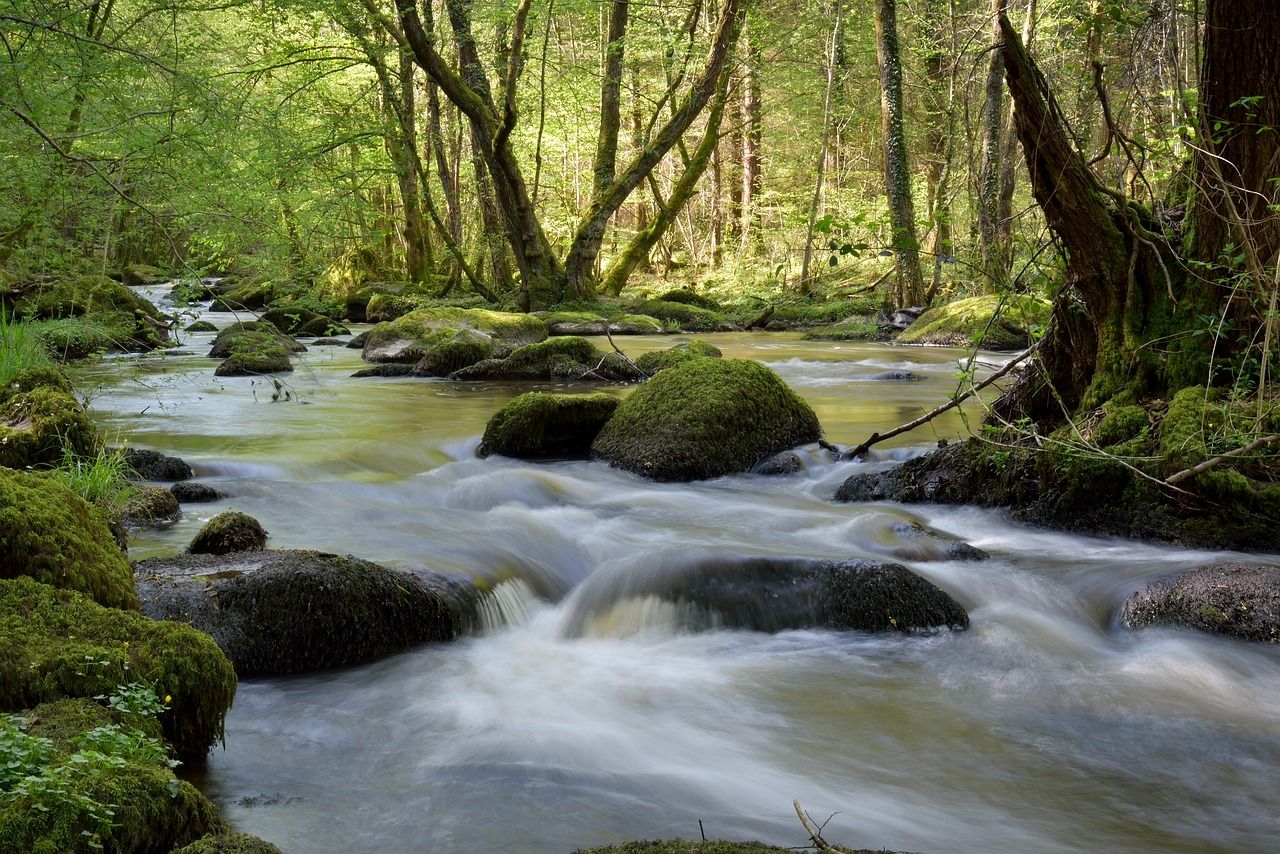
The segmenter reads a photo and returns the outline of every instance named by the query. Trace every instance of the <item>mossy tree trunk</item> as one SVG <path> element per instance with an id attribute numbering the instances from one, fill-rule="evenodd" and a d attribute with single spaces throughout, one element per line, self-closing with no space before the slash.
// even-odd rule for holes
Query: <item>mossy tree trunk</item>
<path id="1" fill-rule="evenodd" d="M 1222 246 L 1246 244 L 1255 247 L 1257 277 L 1274 262 L 1280 243 L 1276 209 L 1276 176 L 1280 54 L 1273 47 L 1280 39 L 1280 20 L 1263 0 L 1208 0 L 1202 117 L 1211 132 L 1218 121 L 1230 128 L 1213 152 L 1200 155 L 1194 164 L 1196 199 L 1190 218 L 1196 230 L 1189 258 L 1180 257 L 1178 236 L 1144 208 L 1103 187 L 1072 143 L 1056 100 L 1004 14 L 999 19 L 1008 85 L 1015 107 L 1015 126 L 1025 154 L 1034 194 L 1067 255 L 1066 284 L 1055 302 L 1053 322 L 1036 364 L 1001 401 L 998 413 L 1058 421 L 1067 412 L 1092 409 L 1111 399 L 1132 400 L 1145 393 L 1165 394 L 1182 387 L 1209 382 L 1212 353 L 1229 353 L 1238 329 L 1219 341 L 1204 333 L 1203 317 L 1225 317 L 1238 325 L 1260 320 L 1262 313 L 1245 316 L 1233 307 L 1237 279 L 1195 272 L 1218 259 Z M 1265 297 L 1260 277 L 1254 284 L 1256 296 Z M 1239 218 L 1231 211 L 1245 204 L 1248 212 Z"/>

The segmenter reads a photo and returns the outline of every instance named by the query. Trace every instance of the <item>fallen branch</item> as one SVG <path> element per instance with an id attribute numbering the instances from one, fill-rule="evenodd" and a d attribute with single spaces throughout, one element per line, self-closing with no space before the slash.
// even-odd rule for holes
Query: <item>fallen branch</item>
<path id="1" fill-rule="evenodd" d="M 797 798 L 793 800 L 793 807 L 803 827 L 809 835 L 814 847 L 821 851 L 832 852 L 838 852 L 838 854 L 850 854 L 847 850 L 830 844 L 821 835 L 821 830 L 802 807 Z"/>
<path id="2" fill-rule="evenodd" d="M 880 442 L 912 430 L 921 425 L 954 408 L 983 389 L 989 386 L 1009 373 L 1015 366 L 1024 361 L 1034 353 L 1038 347 L 1038 343 L 1018 355 L 990 377 L 961 394 L 954 397 L 949 401 L 914 420 L 895 428 L 884 434 L 874 433 L 866 441 L 845 453 L 844 458 L 849 459 L 863 456 L 872 446 Z"/>
<path id="3" fill-rule="evenodd" d="M 605 334 L 613 350 L 635 369 L 640 375 L 650 379 L 651 375 L 643 369 L 617 346 L 613 340 L 608 325 L 608 321 L 606 321 L 605 328 Z M 601 365 L 604 363 L 602 359 Z"/>
<path id="4" fill-rule="evenodd" d="M 1280 441 L 1280 434 L 1261 437 L 1246 445 L 1200 463 L 1195 466 L 1178 472 L 1165 479 L 1164 483 L 1171 486 L 1217 467 L 1231 458 L 1241 456 L 1252 452 L 1264 446 Z"/>

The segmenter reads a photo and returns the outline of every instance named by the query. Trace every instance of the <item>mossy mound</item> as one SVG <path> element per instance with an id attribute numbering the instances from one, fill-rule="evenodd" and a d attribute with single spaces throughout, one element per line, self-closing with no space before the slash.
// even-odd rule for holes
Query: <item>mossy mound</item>
<path id="1" fill-rule="evenodd" d="M 210 311 L 223 312 L 257 311 L 264 308 L 276 298 L 276 289 L 274 283 L 259 281 L 243 282 L 221 295 L 211 303 Z"/>
<path id="2" fill-rule="evenodd" d="M 0 710 L 16 711 L 61 698 L 90 698 L 111 693 L 117 686 L 139 681 L 154 686 L 157 696 L 170 698 L 169 708 L 160 716 L 163 734 L 183 762 L 202 758 L 214 742 L 221 739 L 225 715 L 234 697 L 237 682 L 232 666 L 209 636 L 182 624 L 155 621 L 138 613 L 103 607 L 76 592 L 56 589 L 28 578 L 0 579 Z"/>
<path id="3" fill-rule="evenodd" d="M 490 336 L 470 328 L 460 329 L 447 339 L 432 347 L 420 361 L 414 365 L 410 373 L 417 376 L 443 377 L 494 356 L 495 350 L 507 353 L 507 348 Z"/>
<path id="4" fill-rule="evenodd" d="M 238 376 L 253 376 L 265 374 L 293 372 L 293 367 L 287 350 L 275 343 L 268 343 L 262 349 L 251 352 L 235 352 L 218 365 L 214 372 L 215 376 L 225 377 Z"/>
<path id="5" fill-rule="evenodd" d="M 137 609 L 137 603 L 131 571 L 104 518 L 83 499 L 53 479 L 7 469 L 0 469 L 0 577 L 9 578 L 24 576 L 64 589 L 79 591 L 104 606 Z"/>
<path id="6" fill-rule="evenodd" d="M 186 332 L 194 333 L 203 332 L 216 332 L 217 328 L 213 323 L 203 320 L 199 320 L 192 323 L 185 328 Z"/>
<path id="7" fill-rule="evenodd" d="M 71 384 L 61 367 L 54 365 L 40 365 L 21 369 L 12 376 L 8 384 L 0 389 L 0 405 L 15 395 L 32 391 L 39 388 L 47 388 L 71 395 L 73 391 Z"/>
<path id="8" fill-rule="evenodd" d="M 651 376 L 665 369 L 699 358 L 722 358 L 722 352 L 716 347 L 704 341 L 695 339 L 681 342 L 665 351 L 655 351 L 643 354 L 636 359 L 637 366 L 647 374 Z"/>
<path id="9" fill-rule="evenodd" d="M 722 308 L 718 302 L 709 296 L 699 294 L 689 288 L 678 288 L 666 292 L 657 297 L 658 301 L 678 303 L 695 306 L 713 312 L 719 312 Z"/>
<path id="10" fill-rule="evenodd" d="M 56 387 L 40 386 L 28 392 L 13 394 L 0 406 L 0 465 L 18 469 L 61 462 L 66 450 L 79 456 L 92 456 L 98 447 L 99 437 L 88 416 L 74 397 Z"/>
<path id="11" fill-rule="evenodd" d="M 143 612 L 151 617 L 186 622 L 211 636 L 224 651 L 241 677 L 299 673 L 366 662 L 425 642 L 453 640 L 469 618 L 474 589 L 440 576 L 424 578 L 351 557 L 308 551 L 260 551 L 222 556 L 190 555 L 141 561 L 136 566 Z"/>
<path id="12" fill-rule="evenodd" d="M 811 329 L 803 335 L 803 340 L 834 341 L 876 341 L 883 340 L 887 337 L 877 324 L 873 315 L 844 320 L 839 323 Z"/>
<path id="13" fill-rule="evenodd" d="M 258 322 L 272 324 L 279 332 L 289 335 L 296 334 L 302 326 L 317 320 L 331 323 L 331 319 L 305 306 L 294 304 L 276 304 L 269 308 L 260 315 Z"/>
<path id="14" fill-rule="evenodd" d="M 136 527 L 163 525 L 175 522 L 182 515 L 177 497 L 169 490 L 158 487 L 136 487 L 125 504 L 123 520 L 126 525 Z"/>
<path id="15" fill-rule="evenodd" d="M 182 459 L 166 455 L 154 450 L 126 447 L 122 451 L 125 461 L 137 479 L 157 481 L 179 481 L 186 480 L 194 476 L 192 468 Z"/>
<path id="16" fill-rule="evenodd" d="M 9 736 L 40 757 L 24 770 L 34 779 L 26 784 L 29 794 L 5 796 L 0 811 L 0 851 L 58 854 L 93 850 L 166 854 L 173 848 L 226 828 L 215 807 L 189 783 L 177 780 L 167 762 L 163 745 L 158 742 L 159 729 L 151 719 L 118 713 L 86 700 L 62 700 L 42 704 L 18 717 L 19 729 L 10 728 Z"/>
<path id="17" fill-rule="evenodd" d="M 815 412 L 770 369 L 752 361 L 698 358 L 661 372 L 621 403 L 592 446 L 593 454 L 617 467 L 658 481 L 688 481 L 748 471 L 757 463 L 778 452 L 820 439 L 821 431 Z"/>
<path id="18" fill-rule="evenodd" d="M 172 854 L 281 854 L 281 850 L 276 846 L 262 839 L 243 833 L 226 833 L 206 836 L 184 847 L 175 850 Z"/>
<path id="19" fill-rule="evenodd" d="M 407 314 L 426 307 L 426 298 L 422 296 L 381 292 L 377 292 L 370 295 L 365 305 L 365 321 L 372 323 L 380 323 L 393 321 Z"/>
<path id="20" fill-rule="evenodd" d="M 1034 332 L 1044 328 L 1049 319 L 1051 304 L 1045 299 L 1024 295 L 986 295 L 956 301 L 927 311 L 895 339 L 899 343 L 983 348 L 994 350 L 1019 350 L 1031 345 Z"/>
<path id="21" fill-rule="evenodd" d="M 515 398 L 489 420 L 477 453 L 481 458 L 494 454 L 523 459 L 587 458 L 593 441 L 618 406 L 618 398 L 608 394 L 572 395 L 531 392 Z"/>
<path id="22" fill-rule="evenodd" d="M 705 332 L 729 330 L 733 328 L 721 314 L 695 305 L 661 300 L 650 300 L 634 307 L 636 313 L 653 317 L 661 321 L 665 331 Z"/>
<path id="23" fill-rule="evenodd" d="M 448 378 L 455 380 L 531 380 L 559 378 L 576 378 L 592 370 L 603 356 L 590 341 L 582 337 L 571 336 L 552 338 L 517 348 L 506 357 L 486 359 L 451 373 Z"/>
<path id="24" fill-rule="evenodd" d="M 256 519 L 238 511 L 227 511 L 217 515 L 203 526 L 189 545 L 187 551 L 193 554 L 204 554 L 223 555 L 235 552 L 248 551 L 259 551 L 265 548 L 268 533 Z"/>
<path id="25" fill-rule="evenodd" d="M 947 628 L 964 630 L 970 624 L 966 610 L 948 594 L 901 564 L 866 561 L 825 561 L 797 558 L 720 557 L 687 561 L 669 561 L 656 568 L 622 577 L 607 575 L 589 578 L 575 594 L 567 625 L 572 634 L 589 633 L 599 619 L 609 620 L 615 608 L 624 601 L 656 599 L 674 605 L 683 629 L 737 628 L 769 632 L 808 628 L 909 633 Z"/>
<path id="26" fill-rule="evenodd" d="M 1129 629 L 1159 625 L 1184 627 L 1263 643 L 1280 643 L 1280 567 L 1236 564 L 1203 567 L 1156 583 L 1131 595 L 1121 608 L 1121 619 Z"/>
<path id="27" fill-rule="evenodd" d="M 101 276 L 87 275 L 49 281 L 38 285 L 19 300 L 15 306 L 17 316 L 28 320 L 51 319 L 82 316 L 87 314 L 104 315 L 119 313 L 130 315 L 140 313 L 157 320 L 163 316 L 153 304 L 136 294 L 123 284 Z"/>
<path id="28" fill-rule="evenodd" d="M 260 321 L 249 321 L 231 325 L 221 330 L 215 338 L 208 354 L 210 358 L 227 358 L 238 352 L 252 352 L 275 347 L 283 347 L 287 353 L 298 353 L 306 351 L 306 347 L 280 332 L 273 325 Z"/>
<path id="29" fill-rule="evenodd" d="M 126 285 L 154 285 L 166 283 L 174 277 L 164 270 L 154 266 L 140 263 L 126 265 L 121 272 L 121 282 Z"/>
<path id="30" fill-rule="evenodd" d="M 66 359 L 80 358 L 99 351 L 151 350 L 167 341 L 167 319 L 154 305 L 122 284 L 105 277 L 89 275 L 55 280 L 40 284 L 17 301 L 14 315 L 22 319 L 46 321 L 40 326 L 39 334 L 46 347 L 56 356 Z"/>
<path id="31" fill-rule="evenodd" d="M 296 329 L 295 334 L 306 337 L 318 337 L 341 335 L 350 335 L 350 329 L 325 316 L 319 316 L 302 324 Z"/>
<path id="32" fill-rule="evenodd" d="M 512 347 L 538 342 L 547 338 L 546 325 L 539 319 L 529 315 L 498 312 L 485 309 L 468 309 L 449 307 L 421 308 L 390 322 L 380 323 L 369 331 L 364 345 L 363 358 L 371 362 L 417 363 L 436 347 L 454 338 L 459 331 L 466 329 Z"/>
<path id="33" fill-rule="evenodd" d="M 663 334 L 665 330 L 661 322 L 650 316 L 634 314 L 626 314 L 614 316 L 582 311 L 557 311 L 536 314 L 546 323 L 550 336 L 602 336 L 607 334 L 618 335 L 654 335 Z"/>

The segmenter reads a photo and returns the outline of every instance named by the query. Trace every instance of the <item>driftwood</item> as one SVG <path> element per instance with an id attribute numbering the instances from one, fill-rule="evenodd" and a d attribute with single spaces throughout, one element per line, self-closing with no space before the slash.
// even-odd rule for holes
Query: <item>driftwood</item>
<path id="1" fill-rule="evenodd" d="M 1280 441 L 1280 435 L 1270 435 L 1256 439 L 1247 445 L 1233 450 L 1207 460 L 1187 469 L 1178 472 L 1165 479 L 1164 484 L 1175 485 L 1185 480 L 1217 467 L 1231 458 L 1242 456 L 1267 445 Z"/>
<path id="2" fill-rule="evenodd" d="M 848 854 L 847 849 L 836 847 L 827 842 L 821 835 L 821 830 L 803 808 L 797 799 L 793 799 L 793 807 L 803 827 L 809 835 L 814 847 L 821 851 L 830 852 L 838 852 L 838 854 Z"/>
<path id="3" fill-rule="evenodd" d="M 1038 343 L 1019 354 L 998 371 L 982 382 L 972 386 L 969 390 L 952 398 L 951 400 L 920 417 L 897 427 L 884 434 L 874 433 L 863 443 L 848 451 L 843 456 L 844 460 L 864 456 L 872 446 L 895 436 L 908 432 L 950 410 L 1006 375 L 1016 366 L 1031 356 L 1037 349 Z"/>

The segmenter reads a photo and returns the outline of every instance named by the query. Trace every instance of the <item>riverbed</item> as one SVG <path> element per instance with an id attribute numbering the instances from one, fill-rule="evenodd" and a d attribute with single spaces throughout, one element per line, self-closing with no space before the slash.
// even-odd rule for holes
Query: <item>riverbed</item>
<path id="1" fill-rule="evenodd" d="M 195 334 L 170 354 L 103 360 L 83 374 L 94 416 L 107 434 L 182 457 L 228 498 L 186 506 L 179 524 L 133 536 L 133 559 L 179 552 L 207 518 L 232 507 L 261 519 L 275 547 L 344 552 L 404 569 L 472 575 L 496 587 L 484 623 L 458 642 L 423 647 L 367 666 L 292 678 L 243 681 L 228 720 L 225 749 L 216 748 L 196 778 L 236 828 L 264 837 L 288 852 L 554 852 L 636 838 L 754 838 L 788 847 L 808 841 L 790 806 L 796 797 L 841 845 L 927 852 L 1280 851 L 1280 649 L 1171 630 L 1123 631 L 1112 620 L 1125 596 L 1152 580 L 1224 555 L 1027 529 L 994 512 L 968 508 L 831 503 L 833 491 L 850 473 L 892 463 L 964 433 L 982 414 L 971 406 L 879 447 L 868 462 L 836 462 L 817 446 L 801 449 L 806 471 L 791 477 L 733 476 L 695 484 L 654 484 L 596 462 L 531 463 L 474 456 L 486 420 L 514 395 L 531 389 L 600 390 L 582 386 L 349 377 L 362 363 L 355 349 L 313 346 L 281 380 L 214 377 L 208 334 Z M 656 600 L 628 599 L 584 622 L 578 610 L 581 591 L 702 554 L 899 560 L 952 594 L 971 612 L 971 629 L 916 637 L 805 631 L 690 630 L 680 613 Z M 774 369 L 815 408 L 829 440 L 846 447 L 924 413 L 952 394 L 968 356 L 965 351 L 803 341 L 797 333 L 705 335 L 730 357 L 755 359 Z M 948 561 L 899 533 L 904 522 L 930 526 L 991 553 L 985 562 Z M 677 337 L 615 338 L 630 355 L 670 346 Z M 1008 355 L 980 354 L 980 374 L 998 367 Z M 911 371 L 913 381 L 878 379 L 887 371 Z"/>

